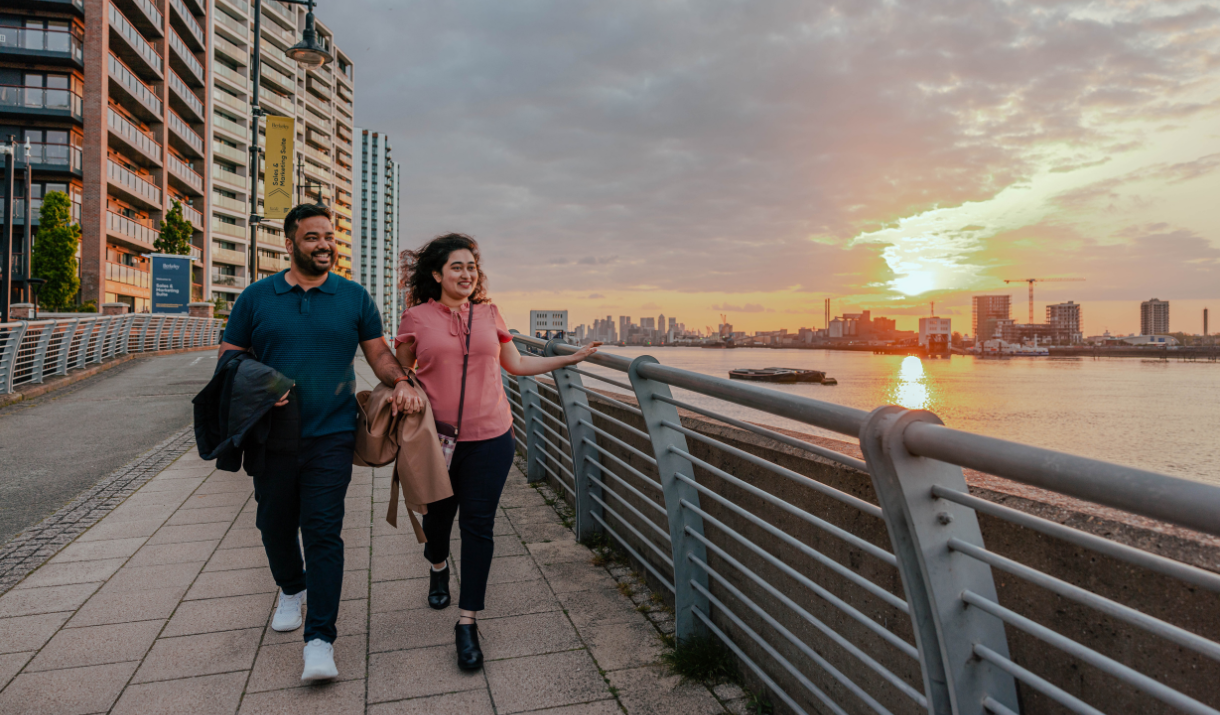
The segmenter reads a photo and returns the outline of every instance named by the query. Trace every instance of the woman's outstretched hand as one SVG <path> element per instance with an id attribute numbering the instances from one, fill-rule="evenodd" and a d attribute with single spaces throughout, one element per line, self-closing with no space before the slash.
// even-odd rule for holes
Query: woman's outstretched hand
<path id="1" fill-rule="evenodd" d="M 604 343 L 600 341 L 595 341 L 581 348 L 575 353 L 569 356 L 569 365 L 575 365 L 587 359 L 597 352 L 597 348 Z"/>

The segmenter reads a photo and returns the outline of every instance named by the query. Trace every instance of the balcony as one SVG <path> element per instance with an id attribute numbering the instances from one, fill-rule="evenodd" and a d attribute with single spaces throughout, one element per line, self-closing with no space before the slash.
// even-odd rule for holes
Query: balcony
<path id="1" fill-rule="evenodd" d="M 118 140 L 121 148 L 126 149 L 129 155 L 134 155 L 138 160 L 143 159 L 146 166 L 161 166 L 162 160 L 162 147 L 155 139 L 112 108 L 108 108 L 108 127 L 110 136 Z"/>
<path id="2" fill-rule="evenodd" d="M 141 270 L 135 267 L 107 261 L 106 266 L 106 280 L 147 290 L 151 287 L 150 272 Z"/>
<path id="3" fill-rule="evenodd" d="M 205 86 L 205 75 L 203 66 L 190 49 L 177 33 L 171 29 L 169 33 L 168 43 L 173 52 L 170 58 L 178 60 L 171 63 L 175 72 L 184 75 L 183 79 L 187 80 L 192 86 L 201 87 Z"/>
<path id="4" fill-rule="evenodd" d="M 108 58 L 108 67 L 111 91 L 111 96 L 116 98 L 124 107 L 143 120 L 160 123 L 163 111 L 163 104 L 152 89 L 145 84 L 115 55 L 111 54 Z"/>
<path id="5" fill-rule="evenodd" d="M 279 254 L 273 257 L 259 254 L 258 259 L 258 270 L 262 272 L 277 273 L 290 268 L 290 257 L 286 254 Z"/>
<path id="6" fill-rule="evenodd" d="M 0 32 L 0 60 L 34 62 L 83 68 L 83 42 L 70 31 L 11 27 L 1 27 Z"/>
<path id="7" fill-rule="evenodd" d="M 221 143 L 218 141 L 213 141 L 213 151 L 214 155 L 228 159 L 237 163 L 246 163 L 249 159 L 248 151 Z"/>
<path id="8" fill-rule="evenodd" d="M 236 112 L 245 114 L 249 112 L 249 107 L 245 100 L 241 98 L 217 88 L 214 88 L 212 94 L 214 102 L 224 106 Z"/>
<path id="9" fill-rule="evenodd" d="M 201 159 L 204 155 L 204 140 L 186 122 L 175 113 L 171 111 L 168 116 L 169 117 L 170 139 L 172 144 L 181 151 L 185 149 L 185 153 Z"/>
<path id="10" fill-rule="evenodd" d="M 220 248 L 213 245 L 211 252 L 211 258 L 214 263 L 222 263 L 232 265 L 243 266 L 247 265 L 248 257 L 244 251 Z"/>
<path id="11" fill-rule="evenodd" d="M 31 115 L 48 118 L 73 120 L 79 123 L 83 121 L 82 98 L 69 90 L 63 89 L 50 89 L 5 85 L 0 85 L 0 116 L 22 115 L 27 117 Z"/>
<path id="12" fill-rule="evenodd" d="M 245 192 L 248 186 L 247 177 L 226 169 L 222 165 L 213 163 L 212 180 L 222 184 L 226 188 L 231 190 Z"/>
<path id="13" fill-rule="evenodd" d="M 215 48 L 219 54 L 240 67 L 244 67 L 248 64 L 245 59 L 246 51 L 219 35 L 215 35 L 213 39 Z M 213 62 L 213 71 L 231 84 L 244 90 L 248 79 L 222 62 Z"/>
<path id="14" fill-rule="evenodd" d="M 250 11 L 249 4 L 243 0 L 218 0 L 218 4 L 225 7 L 230 10 L 236 15 L 244 17 L 249 15 Z"/>
<path id="15" fill-rule="evenodd" d="M 222 235 L 240 239 L 248 239 L 249 229 L 243 225 L 234 224 L 218 220 L 214 216 L 211 222 L 211 229 L 213 236 Z"/>
<path id="16" fill-rule="evenodd" d="M 161 189 L 140 176 L 120 165 L 112 160 L 108 160 L 107 176 L 110 186 L 119 190 L 124 197 L 138 203 L 151 210 L 159 211 L 163 209 Z"/>
<path id="17" fill-rule="evenodd" d="M 62 13 L 72 13 L 80 17 L 84 17 L 84 0 L 20 0 L 9 4 L 17 8 Z"/>
<path id="18" fill-rule="evenodd" d="M 257 243 L 259 247 L 266 249 L 272 249 L 286 253 L 285 242 L 285 238 L 282 233 L 274 233 L 265 229 L 260 226 L 257 232 Z"/>
<path id="19" fill-rule="evenodd" d="M 112 31 L 110 45 L 113 52 L 119 56 L 146 81 L 158 81 L 162 79 L 164 70 L 163 58 L 115 5 L 111 4 L 108 8 L 109 25 Z"/>
<path id="20" fill-rule="evenodd" d="M 292 75 L 283 73 L 274 67 L 266 63 L 260 63 L 261 67 L 261 80 L 266 82 L 285 94 L 294 94 L 297 88 L 295 77 Z"/>
<path id="21" fill-rule="evenodd" d="M 214 287 L 243 288 L 247 286 L 247 280 L 246 276 L 229 275 L 213 272 L 211 275 L 211 282 Z"/>
<path id="22" fill-rule="evenodd" d="M 247 43 L 249 35 L 248 22 L 244 19 L 237 19 L 222 10 L 221 6 L 225 5 L 225 0 L 218 0 L 217 11 L 212 15 L 215 21 L 213 26 L 217 31 L 213 37 L 225 36 L 231 43 Z M 241 64 L 245 64 L 244 58 Z"/>
<path id="23" fill-rule="evenodd" d="M 220 129 L 229 133 L 238 138 L 238 141 L 247 142 L 249 135 L 249 130 L 246 126 L 235 121 L 220 113 L 213 113 L 212 124 L 213 129 Z"/>
<path id="24" fill-rule="evenodd" d="M 185 219 L 194 226 L 195 229 L 201 232 L 205 230 L 205 224 L 203 218 L 203 214 L 198 210 L 182 201 L 181 208 Z"/>
<path id="25" fill-rule="evenodd" d="M 283 52 L 267 41 L 259 39 L 261 59 L 267 60 L 271 60 L 282 73 L 287 74 L 293 74 L 295 71 L 296 63 L 289 59 Z"/>
<path id="26" fill-rule="evenodd" d="M 186 37 L 191 41 L 196 51 L 206 51 L 206 34 L 192 13 L 182 0 L 170 0 L 170 8 L 174 11 L 171 15 L 171 21 L 176 17 L 179 21 L 174 27 L 180 26 L 184 29 Z"/>
<path id="27" fill-rule="evenodd" d="M 113 0 L 114 4 L 118 6 L 126 18 L 146 37 L 159 38 L 163 37 L 163 15 L 151 0 Z"/>
<path id="28" fill-rule="evenodd" d="M 203 196 L 204 178 L 188 164 L 172 154 L 168 154 L 166 163 L 169 170 L 169 176 L 176 188 L 197 196 Z"/>
<path id="29" fill-rule="evenodd" d="M 14 210 L 14 224 L 25 224 L 25 205 L 24 200 L 20 200 L 15 203 Z M 36 198 L 31 200 L 31 212 L 34 217 L 32 225 L 38 227 L 42 200 Z M 81 204 L 78 202 L 72 202 L 72 221 L 79 222 L 81 218 Z M 4 202 L 0 200 L 0 225 L 5 219 Z"/>
<path id="30" fill-rule="evenodd" d="M 159 233 L 156 229 L 117 213 L 107 211 L 107 235 L 120 241 L 137 250 L 152 251 Z"/>
<path id="31" fill-rule="evenodd" d="M 307 142 L 326 149 L 330 150 L 332 146 L 331 140 L 329 136 L 318 131 L 311 127 L 307 129 L 306 138 Z"/>
<path id="32" fill-rule="evenodd" d="M 42 173 L 55 172 L 69 173 L 78 177 L 82 176 L 82 153 L 79 147 L 69 145 L 57 144 L 30 143 L 30 160 L 34 170 Z"/>
<path id="33" fill-rule="evenodd" d="M 309 160 L 305 160 L 302 164 L 303 171 L 307 179 L 312 179 L 315 183 L 330 184 L 332 181 L 332 174 L 327 168 L 319 166 Z"/>
<path id="34" fill-rule="evenodd" d="M 259 95 L 260 105 L 264 108 L 281 113 L 285 116 L 295 116 L 292 98 L 282 96 L 267 88 L 259 86 Z"/>
<path id="35" fill-rule="evenodd" d="M 172 69 L 169 73 L 168 84 L 171 90 L 170 94 L 171 106 L 175 111 L 182 115 L 190 122 L 202 124 L 206 115 L 203 103 L 200 99 Z"/>
<path id="36" fill-rule="evenodd" d="M 248 201 L 236 198 L 229 197 L 216 193 L 212 193 L 211 204 L 213 209 L 221 209 L 241 214 L 243 217 L 248 215 L 249 209 L 249 205 Z"/>
<path id="37" fill-rule="evenodd" d="M 261 23 L 261 32 L 282 48 L 286 49 L 294 45 L 299 40 L 293 32 L 275 23 Z"/>

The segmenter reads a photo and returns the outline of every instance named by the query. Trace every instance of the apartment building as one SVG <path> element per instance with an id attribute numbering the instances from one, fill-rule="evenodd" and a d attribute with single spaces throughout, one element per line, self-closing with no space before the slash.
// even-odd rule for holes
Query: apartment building
<path id="1" fill-rule="evenodd" d="M 1169 302 L 1154 298 L 1148 301 L 1141 302 L 1140 311 L 1141 335 L 1163 335 L 1170 332 L 1169 307 Z"/>
<path id="2" fill-rule="evenodd" d="M 387 135 L 357 127 L 358 150 L 355 154 L 355 178 L 359 178 L 358 197 L 358 219 L 353 230 L 353 257 L 358 266 L 356 274 L 360 283 L 368 290 L 381 313 L 385 330 L 390 336 L 396 333 L 400 315 L 404 307 L 397 285 L 397 264 L 401 246 L 399 210 L 400 164 L 392 159 L 392 148 Z"/>
<path id="3" fill-rule="evenodd" d="M 1046 305 L 1046 313 L 1047 323 L 1069 333 L 1073 344 L 1083 342 L 1082 321 L 1082 306 L 1071 301 L 1064 303 Z"/>
<path id="4" fill-rule="evenodd" d="M 1007 295 L 977 295 L 972 297 L 972 329 L 976 341 L 982 341 L 992 339 L 995 335 L 999 320 L 1010 320 L 1011 296 Z"/>
<path id="5" fill-rule="evenodd" d="M 336 59 L 321 68 L 302 69 L 284 53 L 300 40 L 306 11 L 305 7 L 263 0 L 259 44 L 261 59 L 259 105 L 266 113 L 295 118 L 296 201 L 322 202 L 334 211 L 338 250 L 335 273 L 353 278 L 353 67 L 349 57 L 334 45 L 333 34 L 320 19 L 316 24 L 318 39 Z M 209 186 L 211 247 L 208 275 L 208 297 L 231 305 L 243 288 L 253 281 L 289 267 L 281 221 L 265 221 L 256 226 L 257 275 L 249 276 L 250 224 L 250 191 L 257 191 L 259 211 L 262 215 L 263 174 L 261 168 L 256 177 L 249 177 L 251 80 L 254 33 L 253 7 L 242 0 L 214 0 L 212 60 L 213 68 L 208 84 L 211 127 L 209 151 L 211 178 Z M 265 147 L 265 119 L 259 119 L 259 145 Z"/>
<path id="6" fill-rule="evenodd" d="M 81 300 L 127 304 L 132 311 L 149 310 L 151 295 L 147 254 L 153 251 L 160 222 L 176 201 L 194 228 L 193 300 L 205 295 L 207 171 L 205 136 L 209 135 L 206 86 L 211 63 L 206 52 L 210 39 L 207 3 L 200 0 L 169 0 L 159 6 L 147 0 L 98 0 L 87 5 L 81 0 L 43 0 L 6 4 L 0 11 L 0 140 L 30 141 L 33 174 L 31 217 L 24 216 L 24 186 L 16 188 L 15 234 L 21 238 L 27 218 L 35 228 L 42 196 L 51 191 L 64 191 L 73 200 L 73 216 L 81 223 Z M 21 255 L 25 241 L 19 237 L 13 253 Z"/>

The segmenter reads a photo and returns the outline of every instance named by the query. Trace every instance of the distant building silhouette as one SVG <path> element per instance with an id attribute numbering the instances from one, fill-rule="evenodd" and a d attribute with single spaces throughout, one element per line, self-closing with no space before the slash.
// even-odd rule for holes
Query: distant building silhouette
<path id="1" fill-rule="evenodd" d="M 1162 301 L 1154 298 L 1147 301 L 1142 302 L 1140 307 L 1141 329 L 1141 335 L 1151 335 L 1166 334 L 1170 332 L 1169 309 L 1169 301 Z"/>
<path id="2" fill-rule="evenodd" d="M 997 325 L 997 321 L 1010 319 L 1010 313 L 1011 295 L 977 295 L 972 297 L 973 309 L 972 330 L 977 341 L 987 340 L 994 337 Z"/>

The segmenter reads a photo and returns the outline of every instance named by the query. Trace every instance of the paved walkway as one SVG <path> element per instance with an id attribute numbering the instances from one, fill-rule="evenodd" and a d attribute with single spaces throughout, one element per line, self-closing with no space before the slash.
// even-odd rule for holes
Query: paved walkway
<path id="1" fill-rule="evenodd" d="M 626 571 L 593 566 L 591 551 L 577 543 L 543 493 L 527 485 L 519 470 L 512 471 L 496 526 L 497 549 L 480 630 L 487 663 L 482 673 L 463 673 L 455 666 L 453 640 L 454 607 L 437 613 L 426 606 L 427 566 L 405 520 L 397 531 L 384 522 L 390 470 L 357 468 L 347 499 L 346 568 L 336 647 L 339 682 L 301 686 L 301 632 L 278 634 L 268 627 L 276 595 L 255 524 L 251 480 L 245 475 L 216 471 L 191 449 L 0 598 L 0 713 L 327 713 L 459 713 L 463 714 L 540 712 L 563 715 L 683 713 L 745 712 L 740 690 L 730 687 L 712 691 L 669 675 L 656 662 L 663 648 L 655 625 L 618 586 Z"/>

